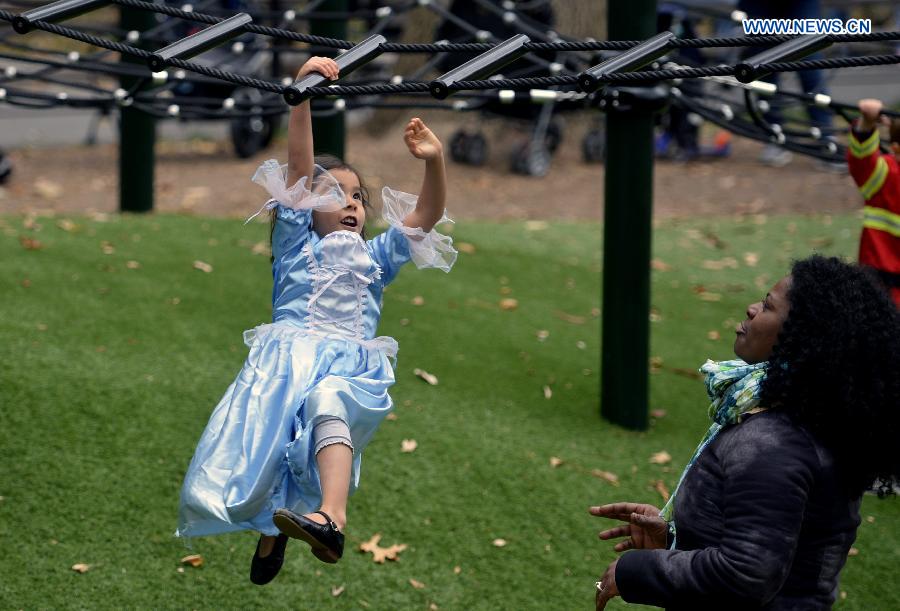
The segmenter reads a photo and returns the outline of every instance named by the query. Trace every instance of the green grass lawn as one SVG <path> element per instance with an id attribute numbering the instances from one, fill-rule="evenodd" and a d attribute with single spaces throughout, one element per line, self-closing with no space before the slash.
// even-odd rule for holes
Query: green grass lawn
<path id="1" fill-rule="evenodd" d="M 401 345 L 394 392 L 397 419 L 385 422 L 364 456 L 361 488 L 350 504 L 347 553 L 336 567 L 319 563 L 301 545 L 288 545 L 286 566 L 275 582 L 261 589 L 246 578 L 256 538 L 250 533 L 195 539 L 190 550 L 173 536 L 181 479 L 206 419 L 247 355 L 240 332 L 269 319 L 271 283 L 267 257 L 252 248 L 267 238 L 266 226 L 225 219 L 158 216 L 0 218 L 0 542 L 0 607 L 7 609 L 96 608 L 495 609 L 592 609 L 594 582 L 615 554 L 595 536 L 605 523 L 586 514 L 588 505 L 621 500 L 661 503 L 656 481 L 670 489 L 707 425 L 703 385 L 690 374 L 707 358 L 730 358 L 734 322 L 788 269 L 790 260 L 815 251 L 854 256 L 860 223 L 857 217 L 757 217 L 661 223 L 654 243 L 651 408 L 666 411 L 643 433 L 627 432 L 599 419 L 601 228 L 595 224 L 459 224 L 453 238 L 470 245 L 451 274 L 407 268 L 387 292 L 380 333 L 396 337 Z M 900 609 L 900 586 L 897 582 L 900 502 L 866 497 L 856 549 L 842 576 L 840 609 Z M 406 543 L 399 561 L 378 565 L 355 548 L 378 532 L 384 545 Z M 189 553 L 203 554 L 202 568 L 182 567 L 178 561 Z M 417 367 L 439 376 L 432 387 L 413 375 Z M 652 464 L 649 456 L 664 450 L 674 457 L 669 465 Z M 618 475 L 618 487 L 592 474 L 595 469 Z M 413 453 L 400 452 L 404 438 L 418 441 Z M 195 259 L 212 265 L 211 274 L 193 268 Z M 516 309 L 499 308 L 500 299 L 517 299 Z M 83 575 L 71 570 L 79 562 L 91 567 Z"/>

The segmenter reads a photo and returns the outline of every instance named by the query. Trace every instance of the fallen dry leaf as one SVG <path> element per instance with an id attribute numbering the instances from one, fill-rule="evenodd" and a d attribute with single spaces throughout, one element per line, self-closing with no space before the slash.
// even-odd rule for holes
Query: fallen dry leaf
<path id="1" fill-rule="evenodd" d="M 722 270 L 727 268 L 734 269 L 738 268 L 738 261 L 732 257 L 726 257 L 720 260 L 707 260 L 703 261 L 702 266 L 704 269 L 713 270 Z"/>
<path id="2" fill-rule="evenodd" d="M 385 417 L 386 420 L 393 421 L 397 420 L 397 416 L 395 413 L 391 412 Z"/>
<path id="3" fill-rule="evenodd" d="M 500 309 L 506 311 L 511 311 L 517 309 L 518 305 L 518 300 L 514 298 L 504 298 L 500 300 L 499 305 Z"/>
<path id="4" fill-rule="evenodd" d="M 77 225 L 72 221 L 68 219 L 61 219 L 55 224 L 61 229 L 66 232 L 70 232 L 76 229 Z"/>
<path id="5" fill-rule="evenodd" d="M 115 253 L 115 248 L 110 242 L 106 241 L 102 241 L 100 245 L 101 246 L 101 250 L 105 255 L 110 255 Z"/>
<path id="6" fill-rule="evenodd" d="M 749 267 L 755 267 L 759 260 L 758 254 L 753 252 L 746 252 L 743 256 L 744 263 Z"/>
<path id="7" fill-rule="evenodd" d="M 551 467 L 556 468 L 560 466 L 564 463 L 563 459 L 553 456 L 551 456 L 549 461 L 551 466 Z"/>
<path id="8" fill-rule="evenodd" d="M 424 305 L 425 301 L 423 297 L 417 295 L 412 298 L 410 302 L 412 306 L 420 306 Z"/>
<path id="9" fill-rule="evenodd" d="M 651 356 L 649 360 L 649 372 L 653 374 L 660 372 L 663 366 L 663 359 L 658 356 Z"/>
<path id="10" fill-rule="evenodd" d="M 431 385 L 438 385 L 438 378 L 434 375 L 424 370 L 417 368 L 413 370 L 414 375 L 422 379 Z"/>
<path id="11" fill-rule="evenodd" d="M 19 239 L 21 246 L 27 250 L 39 250 L 43 248 L 43 244 L 38 240 L 30 237 L 24 236 L 20 236 Z"/>
<path id="12" fill-rule="evenodd" d="M 554 311 L 554 315 L 564 321 L 572 324 L 576 324 L 580 325 L 586 323 L 586 318 L 582 316 L 570 314 L 559 310 Z"/>
<path id="13" fill-rule="evenodd" d="M 545 385 L 544 387 L 543 385 L 543 394 L 545 398 L 546 399 L 550 399 L 552 396 L 552 390 L 549 386 Z"/>
<path id="14" fill-rule="evenodd" d="M 453 571 L 455 575 L 459 575 L 460 574 L 462 570 L 460 566 L 458 566 L 458 565 L 454 567 Z"/>
<path id="15" fill-rule="evenodd" d="M 368 552 L 373 554 L 373 562 L 383 564 L 385 560 L 398 561 L 398 554 L 407 548 L 407 544 L 395 544 L 385 548 L 378 545 L 381 538 L 381 534 L 377 533 L 368 541 L 364 542 L 359 545 L 360 552 Z"/>
<path id="16" fill-rule="evenodd" d="M 867 516 L 866 518 L 866 522 L 869 523 L 874 523 L 875 521 L 875 517 L 873 516 Z M 2 500 L 2 497 L 0 497 L 0 500 Z"/>
<path id="17" fill-rule="evenodd" d="M 502 295 L 510 295 L 512 292 L 512 288 L 508 286 L 501 286 L 498 292 Z"/>
<path id="18" fill-rule="evenodd" d="M 425 584 L 414 579 L 410 578 L 409 581 L 410 585 L 416 589 L 423 589 L 426 587 Z"/>
<path id="19" fill-rule="evenodd" d="M 333 597 L 337 597 L 341 595 L 345 590 L 345 585 L 343 584 L 334 588 L 334 585 L 331 589 L 331 594 Z"/>
<path id="20" fill-rule="evenodd" d="M 77 563 L 71 567 L 72 570 L 81 574 L 86 573 L 90 569 L 90 565 L 83 563 Z"/>
<path id="21" fill-rule="evenodd" d="M 196 259 L 193 263 L 193 268 L 201 271 L 205 273 L 210 273 L 213 271 L 213 267 L 209 264 L 205 262 Z"/>
<path id="22" fill-rule="evenodd" d="M 671 462 L 671 456 L 668 452 L 664 451 L 660 451 L 655 453 L 650 457 L 649 462 L 662 465 L 666 464 Z"/>
<path id="23" fill-rule="evenodd" d="M 537 340 L 542 342 L 546 340 L 549 336 L 549 331 L 545 330 L 538 330 L 536 333 Z"/>
<path id="24" fill-rule="evenodd" d="M 492 541 L 493 546 L 498 547 L 504 547 L 507 545 L 507 541 L 501 538 L 497 538 Z"/>
<path id="25" fill-rule="evenodd" d="M 654 484 L 654 488 L 661 496 L 664 502 L 668 501 L 670 497 L 670 493 L 664 482 L 661 480 L 657 480 Z"/>
<path id="26" fill-rule="evenodd" d="M 204 560 L 202 556 L 198 554 L 194 554 L 183 557 L 180 561 L 181 564 L 189 565 L 195 568 L 198 568 L 204 565 Z"/>
<path id="27" fill-rule="evenodd" d="M 176 572 L 183 574 L 185 571 L 183 567 L 180 566 L 176 568 Z"/>
<path id="28" fill-rule="evenodd" d="M 126 267 L 129 269 L 138 269 L 142 266 L 141 265 L 138 261 L 132 260 L 130 260 L 126 262 Z"/>
<path id="29" fill-rule="evenodd" d="M 539 231 L 544 230 L 548 227 L 548 223 L 546 221 L 538 220 L 531 220 L 525 222 L 525 229 L 529 231 Z"/>
<path id="30" fill-rule="evenodd" d="M 667 414 L 666 410 L 662 409 L 654 409 L 650 411 L 650 413 L 651 417 L 659 419 L 664 418 Z"/>
<path id="31" fill-rule="evenodd" d="M 401 443 L 401 451 L 405 453 L 410 453 L 416 450 L 417 446 L 417 442 L 413 439 L 404 439 Z"/>
<path id="32" fill-rule="evenodd" d="M 720 332 L 717 330 L 712 330 L 707 332 L 707 338 L 714 341 L 718 340 L 722 337 L 721 336 Z"/>
<path id="33" fill-rule="evenodd" d="M 857 556 L 859 553 L 859 549 L 855 547 L 850 547 L 848 551 L 848 556 Z"/>
<path id="34" fill-rule="evenodd" d="M 619 477 L 615 474 L 611 472 L 598 469 L 594 469 L 590 472 L 593 476 L 603 480 L 615 486 L 620 486 Z"/>
<path id="35" fill-rule="evenodd" d="M 677 367 L 671 367 L 667 370 L 675 374 L 692 379 L 698 380 L 703 379 L 703 375 L 698 371 L 693 369 L 689 369 Z"/>
<path id="36" fill-rule="evenodd" d="M 672 266 L 665 262 L 659 259 L 651 259 L 651 269 L 662 272 L 671 270 Z"/>
<path id="37" fill-rule="evenodd" d="M 704 301 L 711 302 L 717 302 L 721 300 L 721 295 L 717 293 L 708 292 L 704 292 L 699 294 L 700 299 Z"/>
<path id="38" fill-rule="evenodd" d="M 476 252 L 476 248 L 473 244 L 465 242 L 459 242 L 454 245 L 458 251 L 467 254 L 473 254 Z"/>
<path id="39" fill-rule="evenodd" d="M 437 604 L 432 602 L 429 606 L 429 611 L 439 611 L 439 608 Z"/>

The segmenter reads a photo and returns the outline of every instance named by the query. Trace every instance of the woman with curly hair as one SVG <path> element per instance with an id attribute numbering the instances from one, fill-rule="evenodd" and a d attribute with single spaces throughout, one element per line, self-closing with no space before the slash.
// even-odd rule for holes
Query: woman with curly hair
<path id="1" fill-rule="evenodd" d="M 790 274 L 774 285 L 762 301 L 748 306 L 747 317 L 737 328 L 734 350 L 739 360 L 707 363 L 701 368 L 712 403 L 709 410 L 713 423 L 686 467 L 674 494 L 662 511 L 647 504 L 619 503 L 589 508 L 593 515 L 622 520 L 625 524 L 600 532 L 600 539 L 626 537 L 613 548 L 618 552 L 633 549 L 610 564 L 597 586 L 597 610 L 618 594 L 628 602 L 678 609 L 829 609 L 834 601 L 839 575 L 860 523 L 859 510 L 862 493 L 877 483 L 880 494 L 892 492 L 900 474 L 896 444 L 900 431 L 900 314 L 886 293 L 866 270 L 834 258 L 815 256 L 795 263 Z"/>

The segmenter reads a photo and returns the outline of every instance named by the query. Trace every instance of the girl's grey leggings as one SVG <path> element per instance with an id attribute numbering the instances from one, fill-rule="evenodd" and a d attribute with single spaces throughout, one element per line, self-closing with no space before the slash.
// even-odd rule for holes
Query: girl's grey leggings
<path id="1" fill-rule="evenodd" d="M 318 421 L 313 430 L 313 435 L 314 455 L 316 455 L 324 448 L 330 445 L 339 443 L 345 445 L 353 450 L 349 427 L 346 422 L 340 418 L 335 416 L 325 416 Z"/>

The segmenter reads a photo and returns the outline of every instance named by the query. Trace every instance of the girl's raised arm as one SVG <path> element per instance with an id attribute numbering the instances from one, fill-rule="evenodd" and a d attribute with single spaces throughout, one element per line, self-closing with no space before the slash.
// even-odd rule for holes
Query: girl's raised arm
<path id="1" fill-rule="evenodd" d="M 425 172 L 417 203 L 415 210 L 404 218 L 403 223 L 409 227 L 417 227 L 428 233 L 442 217 L 444 213 L 446 197 L 446 176 L 442 145 L 440 141 L 420 118 L 412 118 L 407 125 L 404 134 L 404 140 L 412 156 L 425 161 Z"/>
<path id="2" fill-rule="evenodd" d="M 314 165 L 314 153 L 310 101 L 307 100 L 292 109 L 290 113 L 288 131 L 288 170 L 287 174 L 288 186 L 293 186 L 301 177 L 313 175 Z M 297 80 L 312 72 L 317 72 L 332 80 L 338 79 L 339 67 L 333 59 L 324 57 L 311 57 L 300 69 L 297 76 Z M 306 186 L 311 189 L 311 183 Z"/>

